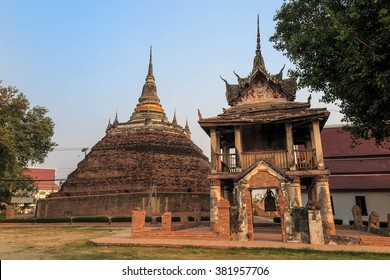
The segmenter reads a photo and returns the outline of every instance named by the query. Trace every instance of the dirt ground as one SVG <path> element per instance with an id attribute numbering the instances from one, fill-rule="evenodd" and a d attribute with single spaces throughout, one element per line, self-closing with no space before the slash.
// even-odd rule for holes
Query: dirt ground
<path id="1" fill-rule="evenodd" d="M 71 247 L 75 248 L 76 246 L 85 244 L 89 239 L 101 237 L 119 233 L 125 229 L 122 227 L 70 227 L 55 226 L 35 227 L 4 227 L 3 224 L 0 228 L 0 259 L 5 260 L 5 259 L 12 260 L 35 259 L 35 260 L 56 258 L 55 256 L 59 252 Z"/>

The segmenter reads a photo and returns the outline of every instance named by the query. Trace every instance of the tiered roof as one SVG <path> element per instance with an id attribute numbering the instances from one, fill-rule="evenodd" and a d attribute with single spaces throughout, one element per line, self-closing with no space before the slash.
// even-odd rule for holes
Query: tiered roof
<path id="1" fill-rule="evenodd" d="M 245 79 L 241 77 L 233 71 L 237 78 L 237 84 L 231 84 L 226 80 L 221 77 L 226 86 L 226 95 L 227 103 L 231 106 L 222 113 L 215 117 L 207 118 L 200 117 L 199 122 L 202 127 L 208 132 L 207 127 L 223 124 L 228 125 L 258 123 L 265 123 L 293 121 L 318 119 L 322 126 L 326 121 L 330 113 L 325 109 L 310 109 L 310 99 L 307 103 L 295 102 L 297 85 L 295 76 L 283 79 L 283 75 L 284 65 L 279 73 L 272 75 L 267 71 L 264 62 L 261 52 L 260 39 L 259 16 L 257 19 L 257 43 L 253 65 L 253 69 Z"/>

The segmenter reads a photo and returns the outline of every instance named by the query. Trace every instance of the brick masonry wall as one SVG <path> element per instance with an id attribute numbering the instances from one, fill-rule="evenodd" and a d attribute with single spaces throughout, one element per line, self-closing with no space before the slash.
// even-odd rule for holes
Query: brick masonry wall
<path id="1" fill-rule="evenodd" d="M 267 172 L 262 171 L 260 172 L 250 178 L 249 183 L 249 187 L 252 188 L 261 188 L 278 187 L 280 184 L 280 182 L 273 176 Z"/>
<path id="2" fill-rule="evenodd" d="M 67 180 L 63 185 L 61 193 L 85 191 L 120 190 L 127 190 L 131 192 L 145 191 L 145 186 L 156 186 L 158 191 L 179 191 L 208 192 L 207 175 L 210 169 L 210 164 L 199 148 L 183 134 L 160 131 L 146 130 L 136 130 L 131 133 L 108 134 L 93 147 L 85 159 L 79 163 L 76 171 L 69 175 Z"/>
<path id="3" fill-rule="evenodd" d="M 149 198 L 149 193 L 119 193 L 110 195 L 90 195 L 70 197 L 59 197 L 39 200 L 37 206 L 36 217 L 51 217 L 68 215 L 77 216 L 91 216 L 95 215 L 114 216 L 130 215 L 132 209 L 142 209 L 144 200 L 147 202 Z M 167 196 L 168 200 L 168 211 L 175 212 L 193 212 L 197 210 L 204 212 L 209 212 L 209 193 L 159 193 L 158 195 L 163 202 Z"/>

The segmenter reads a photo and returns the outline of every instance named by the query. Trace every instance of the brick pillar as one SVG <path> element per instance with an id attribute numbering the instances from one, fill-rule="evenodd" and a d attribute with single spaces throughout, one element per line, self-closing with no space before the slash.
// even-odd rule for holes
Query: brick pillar
<path id="1" fill-rule="evenodd" d="M 252 198 L 251 192 L 248 188 L 245 192 L 246 206 L 247 206 L 246 208 L 248 224 L 248 238 L 249 240 L 253 240 L 254 238 L 253 217 Z"/>
<path id="2" fill-rule="evenodd" d="M 235 187 L 235 193 L 236 197 L 235 200 L 237 204 L 237 237 L 239 241 L 247 241 L 248 239 L 248 221 L 247 206 L 248 208 L 247 201 L 247 191 L 249 186 L 249 182 L 245 180 L 242 180 L 236 184 Z"/>
<path id="3" fill-rule="evenodd" d="M 218 203 L 221 198 L 221 193 L 220 180 L 210 180 L 210 227 L 211 231 L 215 232 L 217 231 L 218 217 Z"/>
<path id="4" fill-rule="evenodd" d="M 230 237 L 230 204 L 228 200 L 222 198 L 219 202 L 218 205 L 218 235 L 221 237 Z"/>
<path id="5" fill-rule="evenodd" d="M 336 234 L 335 226 L 334 223 L 334 219 L 332 210 L 329 187 L 328 176 L 317 176 L 316 181 L 316 188 L 318 200 L 321 206 L 321 217 L 325 235 L 327 235 L 332 234 L 332 235 Z"/>
<path id="6" fill-rule="evenodd" d="M 162 216 L 162 221 L 161 230 L 164 231 L 171 231 L 172 227 L 172 213 L 170 212 L 165 212 Z"/>
<path id="7" fill-rule="evenodd" d="M 288 195 L 289 203 L 290 207 L 296 208 L 297 207 L 302 207 L 302 198 L 301 191 L 300 178 L 298 177 L 294 177 L 294 181 L 288 186 Z"/>
<path id="8" fill-rule="evenodd" d="M 287 242 L 287 232 L 286 227 L 285 212 L 287 205 L 286 199 L 284 194 L 286 193 L 287 183 L 285 182 L 281 182 L 280 187 L 278 190 L 279 202 L 279 209 L 281 221 L 282 241 L 283 242 Z M 288 226 L 290 226 L 289 223 Z"/>
<path id="9" fill-rule="evenodd" d="M 5 218 L 7 219 L 11 219 L 15 218 L 15 212 L 14 208 L 8 207 L 6 207 L 6 213 Z"/>
<path id="10" fill-rule="evenodd" d="M 132 230 L 131 237 L 134 238 L 138 238 L 142 237 L 142 233 L 144 229 L 145 225 L 145 218 L 146 214 L 144 210 L 132 210 Z"/>

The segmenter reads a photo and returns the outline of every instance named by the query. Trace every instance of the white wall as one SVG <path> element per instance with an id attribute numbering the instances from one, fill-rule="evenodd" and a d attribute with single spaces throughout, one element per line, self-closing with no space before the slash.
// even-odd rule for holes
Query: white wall
<path id="1" fill-rule="evenodd" d="M 355 205 L 355 196 L 365 196 L 368 215 L 373 211 L 379 212 L 381 222 L 382 221 L 387 221 L 387 213 L 390 213 L 390 192 L 347 192 L 343 193 L 337 192 L 330 193 L 333 199 L 335 213 L 334 218 L 337 219 L 343 219 L 343 224 L 348 224 L 349 220 L 353 220 L 352 214 L 351 210 L 353 205 Z M 304 207 L 308 200 L 307 193 L 302 193 L 302 201 Z M 367 216 L 363 216 L 363 221 L 368 221 L 368 216 Z"/>

